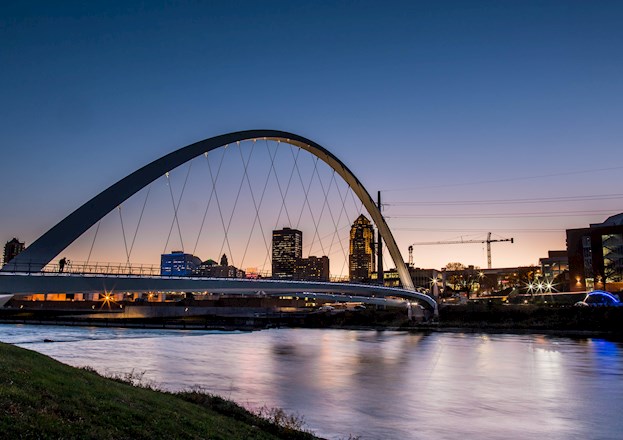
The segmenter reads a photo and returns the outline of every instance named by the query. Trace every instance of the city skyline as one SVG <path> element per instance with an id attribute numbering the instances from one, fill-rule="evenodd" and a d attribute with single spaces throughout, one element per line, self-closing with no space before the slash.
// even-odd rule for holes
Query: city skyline
<path id="1" fill-rule="evenodd" d="M 282 129 L 306 136 L 333 151 L 360 179 L 369 192 L 383 191 L 384 212 L 405 260 L 410 243 L 481 237 L 488 233 L 516 239 L 514 244 L 493 246 L 494 267 L 536 264 L 550 250 L 565 249 L 565 229 L 586 227 L 623 211 L 622 196 L 611 184 L 623 166 L 620 161 L 622 87 L 619 78 L 623 33 L 618 24 L 623 7 L 615 2 L 480 2 L 397 2 L 386 8 L 372 2 L 330 5 L 293 5 L 279 2 L 202 6 L 188 3 L 92 4 L 69 8 L 38 3 L 10 5 L 2 11 L 0 87 L 3 95 L 2 144 L 5 184 L 1 197 L 0 238 L 6 242 L 15 236 L 28 245 L 58 221 L 100 191 L 151 160 L 194 141 L 235 130 L 260 127 Z M 486 267 L 485 245 L 414 247 L 414 266 L 439 268 L 452 261 Z"/>

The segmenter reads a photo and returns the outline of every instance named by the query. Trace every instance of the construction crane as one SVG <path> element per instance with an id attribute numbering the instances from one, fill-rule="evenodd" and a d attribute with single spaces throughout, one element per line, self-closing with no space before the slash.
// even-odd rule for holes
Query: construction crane
<path id="1" fill-rule="evenodd" d="M 514 238 L 494 239 L 491 238 L 491 232 L 489 232 L 485 240 L 456 240 L 448 241 L 426 242 L 413 243 L 413 245 L 428 245 L 451 244 L 458 244 L 481 243 L 487 243 L 487 259 L 488 267 L 490 270 L 492 266 L 491 259 L 491 243 L 498 242 L 509 242 L 514 243 Z M 412 249 L 410 246 L 410 261 L 411 259 L 411 253 Z"/>

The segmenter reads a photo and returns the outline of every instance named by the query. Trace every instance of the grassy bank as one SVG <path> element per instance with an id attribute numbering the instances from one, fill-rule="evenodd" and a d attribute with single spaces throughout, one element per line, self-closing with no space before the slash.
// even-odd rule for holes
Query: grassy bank
<path id="1" fill-rule="evenodd" d="M 168 393 L 131 385 L 122 381 L 102 377 L 92 371 L 70 367 L 38 353 L 0 343 L 0 437 L 14 439 L 259 439 L 315 439 L 313 435 L 293 429 L 291 425 L 300 425 L 300 418 L 292 418 L 279 409 L 264 412 L 272 422 L 249 412 L 234 403 L 221 398 L 198 392 Z"/>

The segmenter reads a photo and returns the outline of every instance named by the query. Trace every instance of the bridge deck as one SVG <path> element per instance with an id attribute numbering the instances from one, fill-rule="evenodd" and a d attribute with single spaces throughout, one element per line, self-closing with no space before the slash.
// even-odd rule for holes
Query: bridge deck
<path id="1" fill-rule="evenodd" d="M 260 292 L 271 294 L 287 294 L 320 293 L 346 295 L 355 295 L 361 297 L 395 297 L 423 303 L 433 310 L 437 311 L 437 304 L 434 299 L 427 295 L 416 291 L 374 285 L 360 284 L 281 280 L 183 277 L 164 277 L 127 275 L 69 274 L 38 272 L 0 272 L 0 293 L 6 293 L 20 296 L 34 294 L 108 292 L 152 292 L 156 291 L 175 292 L 206 292 L 228 294 L 252 294 Z"/>

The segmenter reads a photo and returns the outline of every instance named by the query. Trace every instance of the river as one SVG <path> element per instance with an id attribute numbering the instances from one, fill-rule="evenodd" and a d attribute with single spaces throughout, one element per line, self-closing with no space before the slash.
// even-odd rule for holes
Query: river
<path id="1" fill-rule="evenodd" d="M 320 436 L 332 439 L 346 439 L 351 435 L 363 439 L 622 439 L 623 432 L 623 344 L 595 338 L 576 339 L 536 335 L 449 333 L 416 334 L 412 333 L 315 329 L 278 329 L 255 332 L 225 332 L 12 325 L 0 325 L 0 340 L 40 352 L 72 366 L 90 366 L 105 374 L 136 372 L 144 375 L 142 379 L 171 391 L 198 387 L 234 400 L 249 408 L 279 407 L 304 416 L 307 426 Z"/>

